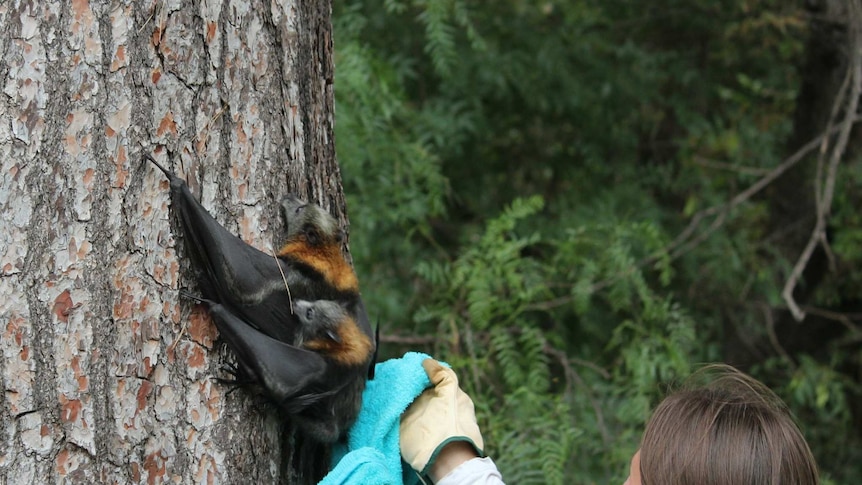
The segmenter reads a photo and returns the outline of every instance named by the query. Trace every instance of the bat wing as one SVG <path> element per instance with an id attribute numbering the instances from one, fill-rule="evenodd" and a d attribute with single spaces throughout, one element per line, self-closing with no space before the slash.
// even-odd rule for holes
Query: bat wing
<path id="1" fill-rule="evenodd" d="M 326 389 L 323 384 L 326 380 L 328 364 L 322 356 L 314 352 L 293 346 L 272 338 L 253 328 L 222 305 L 208 300 L 201 300 L 210 306 L 210 311 L 221 334 L 236 355 L 245 373 L 252 378 L 278 403 L 291 414 L 295 414 L 329 396 L 335 393 L 339 389 Z"/>
<path id="2" fill-rule="evenodd" d="M 289 273 L 288 263 L 278 260 L 246 243 L 219 224 L 194 197 L 185 181 L 153 159 L 149 158 L 170 180 L 172 207 L 179 215 L 186 250 L 196 273 L 198 285 L 205 298 L 214 300 L 228 307 L 248 324 L 269 336 L 284 342 L 293 342 L 298 322 L 291 312 L 290 296 L 281 272 Z"/>
<path id="3" fill-rule="evenodd" d="M 367 372 L 367 379 L 373 379 L 378 350 L 379 348 L 379 322 L 375 330 L 372 329 L 363 300 L 359 298 L 355 306 L 356 321 L 361 331 L 373 340 L 374 349 Z"/>

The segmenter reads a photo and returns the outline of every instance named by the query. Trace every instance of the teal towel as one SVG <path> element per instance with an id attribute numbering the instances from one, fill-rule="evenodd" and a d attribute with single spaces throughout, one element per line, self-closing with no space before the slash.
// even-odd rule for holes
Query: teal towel
<path id="1" fill-rule="evenodd" d="M 370 485 L 413 485 L 419 483 L 417 475 L 401 459 L 399 443 L 399 427 L 401 415 L 419 394 L 431 384 L 421 364 L 429 356 L 422 353 L 410 352 L 398 359 L 392 359 L 376 365 L 374 378 L 368 382 L 363 395 L 362 407 L 356 422 L 349 431 L 347 445 L 337 445 L 333 452 L 333 470 L 319 483 L 323 485 L 353 484 Z"/>
<path id="2" fill-rule="evenodd" d="M 369 447 L 363 447 L 346 454 L 334 469 L 328 473 L 320 483 L 329 485 L 346 484 L 391 485 L 401 485 L 400 477 L 392 473 L 388 467 L 388 460 L 380 451 Z"/>

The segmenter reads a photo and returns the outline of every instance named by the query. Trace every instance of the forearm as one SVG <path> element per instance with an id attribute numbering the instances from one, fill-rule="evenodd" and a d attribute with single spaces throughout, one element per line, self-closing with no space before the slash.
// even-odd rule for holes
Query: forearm
<path id="1" fill-rule="evenodd" d="M 504 485 L 502 477 L 494 462 L 489 457 L 483 458 L 475 457 L 462 462 L 443 476 L 438 479 L 433 478 L 435 485 Z"/>
<path id="2" fill-rule="evenodd" d="M 462 464 L 478 456 L 475 449 L 468 442 L 462 441 L 456 441 L 448 444 L 442 449 L 430 468 L 428 474 L 432 481 L 436 483 L 445 476 Z"/>

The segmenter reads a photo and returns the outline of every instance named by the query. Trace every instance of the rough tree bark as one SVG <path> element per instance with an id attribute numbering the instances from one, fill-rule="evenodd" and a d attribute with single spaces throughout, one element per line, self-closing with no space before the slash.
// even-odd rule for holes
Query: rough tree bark
<path id="1" fill-rule="evenodd" d="M 329 0 L 151 0 L 143 3 L 126 0 L 9 1 L 0 3 L 0 71 L 4 80 L 0 104 L 0 343 L 3 392 L 0 396 L 0 483 L 270 483 L 290 480 L 278 414 L 244 391 L 227 394 L 228 388 L 212 380 L 227 353 L 208 317 L 190 313 L 191 304 L 178 298 L 176 288 L 192 285 L 168 216 L 168 187 L 161 173 L 142 161 L 144 151 L 170 162 L 222 224 L 265 251 L 281 228 L 277 207 L 282 196 L 291 191 L 321 203 L 344 219 L 344 201 L 332 143 L 333 110 L 330 7 Z"/>

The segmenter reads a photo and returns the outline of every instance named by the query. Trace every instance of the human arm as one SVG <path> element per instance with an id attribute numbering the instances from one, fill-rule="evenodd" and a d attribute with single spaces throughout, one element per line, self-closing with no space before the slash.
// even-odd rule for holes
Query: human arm
<path id="1" fill-rule="evenodd" d="M 401 417 L 400 430 L 400 445 L 402 457 L 420 476 L 427 477 L 433 483 L 454 485 L 467 483 L 492 484 L 502 484 L 502 477 L 493 462 L 488 458 L 481 458 L 484 442 L 476 420 L 474 406 L 470 397 L 459 388 L 457 376 L 453 370 L 430 358 L 423 361 L 422 365 L 432 385 L 421 394 L 408 408 Z"/>

